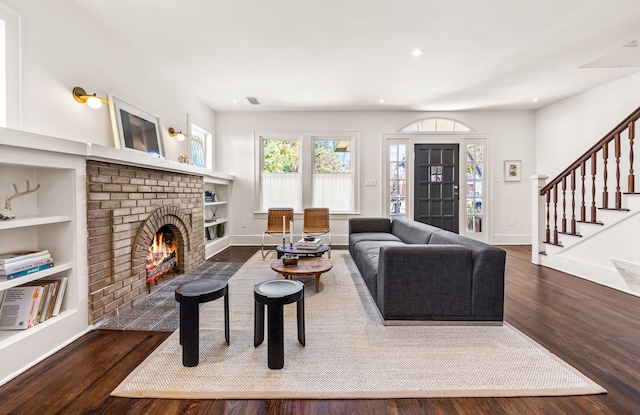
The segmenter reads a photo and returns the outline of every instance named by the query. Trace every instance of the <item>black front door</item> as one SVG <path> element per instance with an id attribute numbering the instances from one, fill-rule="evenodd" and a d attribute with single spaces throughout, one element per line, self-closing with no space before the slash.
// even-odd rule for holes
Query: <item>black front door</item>
<path id="1" fill-rule="evenodd" d="M 415 159 L 414 220 L 428 224 L 457 233 L 459 232 L 459 197 L 458 172 L 459 144 L 415 144 Z"/>

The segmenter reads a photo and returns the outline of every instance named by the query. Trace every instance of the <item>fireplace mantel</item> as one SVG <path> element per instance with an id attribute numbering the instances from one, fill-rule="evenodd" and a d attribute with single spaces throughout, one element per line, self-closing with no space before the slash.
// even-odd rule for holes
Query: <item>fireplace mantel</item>
<path id="1" fill-rule="evenodd" d="M 189 174 L 201 176 L 211 179 L 220 179 L 224 181 L 233 181 L 235 176 L 199 167 L 155 157 L 134 151 L 118 149 L 91 143 L 86 143 L 22 131 L 0 128 L 0 146 L 4 145 L 32 151 L 58 153 L 67 156 L 81 157 L 86 159 L 155 169 L 170 172 Z"/>

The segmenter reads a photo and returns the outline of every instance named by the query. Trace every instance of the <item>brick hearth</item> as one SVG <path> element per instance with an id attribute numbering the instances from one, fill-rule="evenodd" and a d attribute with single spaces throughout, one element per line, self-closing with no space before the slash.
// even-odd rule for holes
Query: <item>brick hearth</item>
<path id="1" fill-rule="evenodd" d="M 169 225 L 180 242 L 179 266 L 180 272 L 188 272 L 204 261 L 203 194 L 203 178 L 198 176 L 95 161 L 87 161 L 87 199 L 89 302 L 90 321 L 93 325 L 112 317 L 147 297 L 145 261 L 147 250 L 154 233 L 163 225 Z"/>

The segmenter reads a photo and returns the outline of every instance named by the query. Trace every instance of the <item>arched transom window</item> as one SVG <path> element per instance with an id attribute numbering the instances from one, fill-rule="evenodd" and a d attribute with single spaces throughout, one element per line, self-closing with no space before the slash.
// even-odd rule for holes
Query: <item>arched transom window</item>
<path id="1" fill-rule="evenodd" d="M 427 118 L 412 123 L 398 131 L 404 133 L 421 132 L 466 132 L 473 131 L 470 127 L 458 121 L 445 118 Z"/>

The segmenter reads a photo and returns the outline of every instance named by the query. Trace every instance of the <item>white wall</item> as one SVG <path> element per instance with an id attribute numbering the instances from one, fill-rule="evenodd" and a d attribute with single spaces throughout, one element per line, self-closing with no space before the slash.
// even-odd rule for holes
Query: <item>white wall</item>
<path id="1" fill-rule="evenodd" d="M 11 128 L 83 142 L 89 142 L 112 147 L 114 143 L 109 113 L 109 109 L 105 106 L 99 110 L 92 110 L 88 106 L 79 104 L 73 99 L 71 91 L 77 85 L 89 92 L 105 97 L 109 93 L 141 109 L 160 117 L 163 131 L 166 159 L 176 161 L 179 153 L 187 153 L 187 140 L 181 143 L 169 138 L 166 130 L 170 127 L 187 132 L 187 112 L 214 128 L 215 115 L 208 107 L 190 97 L 189 92 L 173 89 L 170 80 L 160 78 L 147 62 L 130 49 L 125 40 L 104 31 L 84 13 L 71 2 L 40 0 L 1 0 L 23 17 L 21 86 L 22 104 L 22 125 L 7 125 Z"/>
<path id="2" fill-rule="evenodd" d="M 395 132 L 412 122 L 427 117 L 440 116 L 459 120 L 490 138 L 491 162 L 494 194 L 493 203 L 493 226 L 489 240 L 497 244 L 530 244 L 530 184 L 527 178 L 534 173 L 535 133 L 534 111 L 472 111 L 449 113 L 350 111 L 352 112 L 217 112 L 216 117 L 217 153 L 216 161 L 219 170 L 236 176 L 231 204 L 233 208 L 230 225 L 232 234 L 237 236 L 233 243 L 257 243 L 265 225 L 264 216 L 253 214 L 257 209 L 255 196 L 254 130 L 297 131 L 360 131 L 359 151 L 360 169 L 360 212 L 362 216 L 384 216 L 383 212 L 381 138 L 382 134 Z M 507 160 L 523 160 L 523 181 L 516 183 L 504 183 L 503 178 L 503 162 Z M 345 219 L 332 222 L 334 239 L 334 243 L 346 243 L 347 223 Z M 377 179 L 378 187 L 363 187 L 364 180 Z M 514 226 L 508 226 L 508 219 L 514 219 Z"/>
<path id="3" fill-rule="evenodd" d="M 537 111 L 536 116 L 536 147 L 537 173 L 546 175 L 551 178 L 555 177 L 629 115 L 637 109 L 640 104 L 640 72 L 633 75 L 610 83 L 548 106 Z"/>

